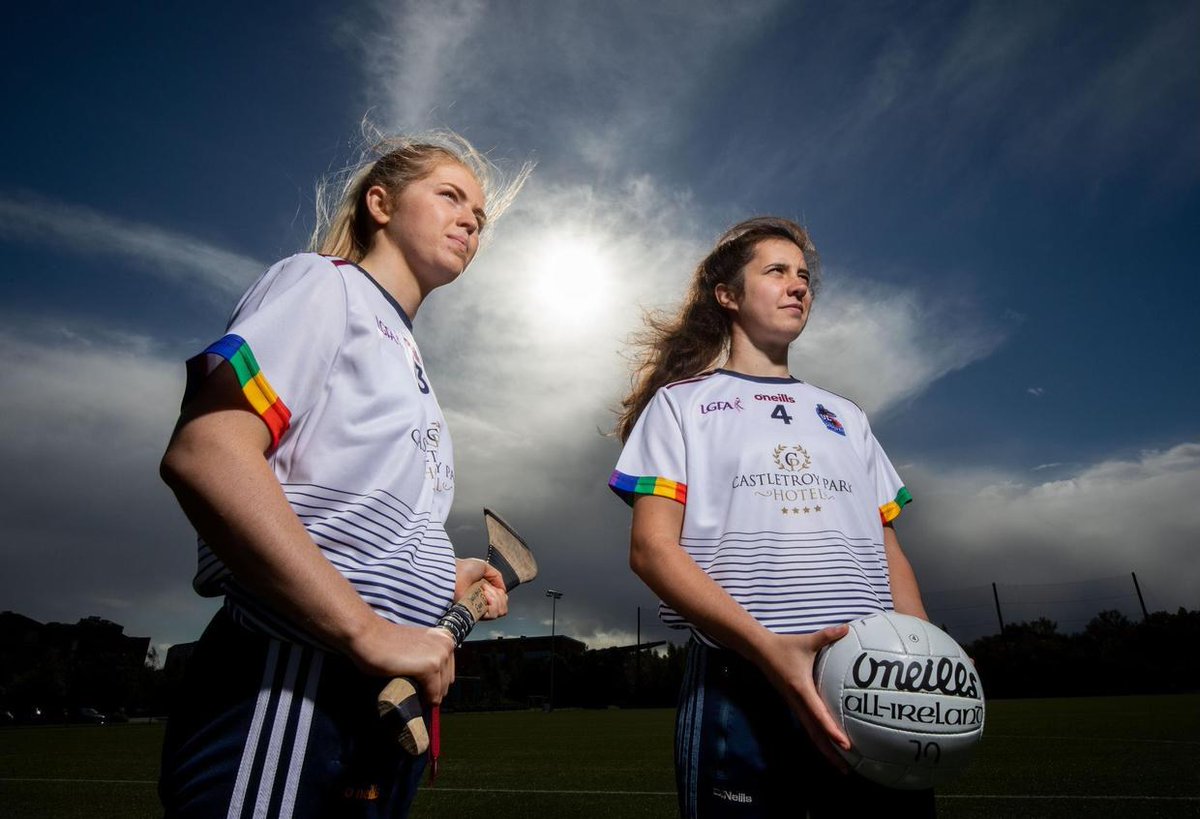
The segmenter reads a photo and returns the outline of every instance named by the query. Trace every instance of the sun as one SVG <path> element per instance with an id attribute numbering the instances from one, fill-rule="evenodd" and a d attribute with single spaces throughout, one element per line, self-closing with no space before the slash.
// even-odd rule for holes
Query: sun
<path id="1" fill-rule="evenodd" d="M 612 261 L 596 237 L 575 233 L 549 239 L 534 252 L 535 259 L 530 278 L 530 304 L 543 322 L 561 327 L 575 327 L 579 329 L 596 323 L 609 306 Z"/>

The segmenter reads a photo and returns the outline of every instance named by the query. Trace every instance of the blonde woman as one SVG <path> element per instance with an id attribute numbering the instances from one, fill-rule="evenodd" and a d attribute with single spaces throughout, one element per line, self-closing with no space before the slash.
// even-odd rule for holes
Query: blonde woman
<path id="1" fill-rule="evenodd" d="M 453 640 L 432 625 L 456 597 L 481 576 L 491 582 L 488 617 L 505 615 L 508 605 L 499 574 L 479 560 L 457 560 L 444 528 L 455 483 L 451 438 L 413 334 L 411 324 L 428 293 L 459 278 L 476 254 L 481 235 L 523 181 L 527 168 L 505 189 L 493 185 L 490 164 L 459 137 L 444 134 L 432 140 L 382 139 L 347 177 L 335 202 L 320 211 L 312 249 L 274 264 L 244 295 L 221 338 L 190 360 L 181 415 L 160 470 L 200 537 L 196 590 L 225 601 L 195 650 L 185 686 L 169 722 L 159 791 L 169 817 L 240 816 L 382 817 L 406 815 L 426 760 L 409 758 L 379 727 L 375 699 L 386 678 L 404 675 L 416 681 L 427 704 L 439 704 L 454 678 Z"/>

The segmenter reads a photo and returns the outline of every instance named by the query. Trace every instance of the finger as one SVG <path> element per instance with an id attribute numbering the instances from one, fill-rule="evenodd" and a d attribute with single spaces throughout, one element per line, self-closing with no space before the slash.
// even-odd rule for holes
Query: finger
<path id="1" fill-rule="evenodd" d="M 508 601 L 507 594 L 500 590 L 485 586 L 483 590 L 487 606 L 487 611 L 485 615 L 485 619 L 496 619 L 506 615 L 508 611 Z"/>
<path id="2" fill-rule="evenodd" d="M 815 728 L 823 733 L 827 741 L 831 741 L 845 750 L 850 750 L 851 744 L 848 738 L 828 709 L 825 703 L 816 690 L 815 684 L 803 684 L 799 693 L 808 716 L 812 719 Z"/>
<path id="3" fill-rule="evenodd" d="M 840 625 L 827 627 L 819 631 L 812 634 L 814 649 L 818 650 L 844 637 L 849 632 L 849 627 L 846 623 Z"/>
<path id="4" fill-rule="evenodd" d="M 837 752 L 824 731 L 810 718 L 806 715 L 801 715 L 801 722 L 814 745 L 822 754 L 840 773 L 847 774 L 850 770 L 848 763 Z"/>

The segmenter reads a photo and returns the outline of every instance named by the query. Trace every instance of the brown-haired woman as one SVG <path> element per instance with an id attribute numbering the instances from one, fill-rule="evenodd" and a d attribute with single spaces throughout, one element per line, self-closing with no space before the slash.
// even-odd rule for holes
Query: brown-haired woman
<path id="1" fill-rule="evenodd" d="M 375 700 L 387 677 L 410 676 L 428 704 L 440 703 L 454 677 L 453 640 L 434 624 L 452 601 L 481 576 L 491 582 L 488 617 L 502 616 L 508 607 L 501 579 L 480 560 L 458 560 L 443 527 L 454 492 L 451 440 L 410 326 L 426 295 L 457 278 L 474 258 L 485 224 L 502 210 L 528 169 L 507 187 L 492 185 L 489 164 L 462 139 L 444 134 L 425 139 L 379 139 L 337 190 L 325 188 L 312 251 L 274 264 L 242 297 L 223 337 L 189 361 L 183 408 L 160 470 L 200 537 L 196 590 L 225 600 L 197 647 L 169 722 L 159 792 L 168 816 L 403 816 L 411 803 L 425 760 L 409 757 L 380 727 Z"/>
<path id="2" fill-rule="evenodd" d="M 692 637 L 676 726 L 676 778 L 683 817 L 804 815 L 828 817 L 869 815 L 873 809 L 911 816 L 933 815 L 933 793 L 890 791 L 846 771 L 832 745 L 850 746 L 816 693 L 812 672 L 816 652 L 847 632 L 846 622 L 886 609 L 926 617 L 916 580 L 891 524 L 910 497 L 870 430 L 865 414 L 852 401 L 794 378 L 788 370 L 788 348 L 808 323 L 819 278 L 816 251 L 805 229 L 786 219 L 760 216 L 729 229 L 697 268 L 683 306 L 673 318 L 652 318 L 634 388 L 624 403 L 617 430 L 625 445 L 609 485 L 632 506 L 631 568 L 661 598 L 660 616 L 668 626 L 691 629 Z"/>

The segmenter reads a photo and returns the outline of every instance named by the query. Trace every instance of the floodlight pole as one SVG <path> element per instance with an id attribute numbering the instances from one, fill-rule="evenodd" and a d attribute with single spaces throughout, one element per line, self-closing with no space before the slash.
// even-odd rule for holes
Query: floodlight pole
<path id="1" fill-rule="evenodd" d="M 635 646 L 635 666 L 634 689 L 634 699 L 636 703 L 638 697 L 640 685 L 640 670 L 641 640 L 640 636 L 641 630 L 640 606 L 637 606 L 637 634 Z"/>
<path id="2" fill-rule="evenodd" d="M 551 589 L 546 591 L 546 596 L 552 598 L 552 624 L 551 639 L 550 678 L 550 685 L 548 701 L 548 710 L 553 710 L 554 687 L 554 680 L 556 659 L 555 646 L 555 634 L 556 602 L 564 596 L 562 592 Z"/>
<path id="3" fill-rule="evenodd" d="M 1148 613 L 1140 587 L 1135 572 L 1131 572 L 1131 574 L 1143 615 L 1143 619 L 1144 621 L 1148 619 Z"/>

